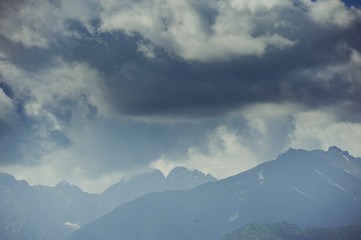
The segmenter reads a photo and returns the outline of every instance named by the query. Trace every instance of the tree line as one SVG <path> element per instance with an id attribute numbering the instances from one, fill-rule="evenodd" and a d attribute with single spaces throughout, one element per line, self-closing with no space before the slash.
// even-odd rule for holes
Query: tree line
<path id="1" fill-rule="evenodd" d="M 221 240 L 361 240 L 361 225 L 352 225 L 339 227 L 325 228 L 316 227 L 310 228 L 302 228 L 294 224 L 287 222 L 277 222 L 279 223 L 267 224 L 254 223 L 246 225 L 231 233 L 222 238 Z"/>

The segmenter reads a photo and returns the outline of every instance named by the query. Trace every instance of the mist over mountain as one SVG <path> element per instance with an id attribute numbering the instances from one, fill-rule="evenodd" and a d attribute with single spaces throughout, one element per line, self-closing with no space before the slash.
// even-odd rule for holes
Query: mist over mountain
<path id="1" fill-rule="evenodd" d="M 288 221 L 304 227 L 310 227 L 314 226 L 325 227 L 361 223 L 361 179 L 358 174 L 361 168 L 361 159 L 352 156 L 336 147 L 332 147 L 327 151 L 318 150 L 310 151 L 290 149 L 275 160 L 264 163 L 250 170 L 216 182 L 208 183 L 187 191 L 167 191 L 159 193 L 151 193 L 119 206 L 114 211 L 83 227 L 72 235 L 71 240 L 100 239 L 108 240 L 115 239 L 146 239 L 152 240 L 158 239 L 181 240 L 218 239 L 224 235 L 248 223 L 256 222 L 265 223 Z"/>
<path id="2" fill-rule="evenodd" d="M 158 169 L 150 172 L 137 175 L 127 181 L 123 180 L 113 185 L 100 194 L 91 194 L 84 192 L 78 187 L 67 182 L 63 181 L 58 184 L 54 187 L 42 186 L 30 186 L 25 180 L 17 181 L 11 174 L 0 173 L 0 239 L 30 239 L 45 240 L 50 239 L 59 240 L 64 239 L 73 231 L 105 214 L 120 204 L 136 198 L 151 192 L 158 192 L 173 188 L 176 189 L 188 189 L 199 185 L 208 181 L 215 181 L 216 179 L 209 175 L 205 175 L 197 170 L 191 171 L 185 168 L 176 168 L 172 171 L 176 172 L 181 169 L 183 174 L 182 177 L 172 174 L 171 184 Z"/>

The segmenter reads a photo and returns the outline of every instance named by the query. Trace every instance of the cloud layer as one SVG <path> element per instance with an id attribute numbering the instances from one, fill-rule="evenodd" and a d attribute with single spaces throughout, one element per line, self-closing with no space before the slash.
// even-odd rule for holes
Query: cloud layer
<path id="1" fill-rule="evenodd" d="M 48 181 L 52 183 L 65 178 L 84 185 L 100 178 L 103 185 L 128 172 L 135 172 L 153 166 L 161 167 L 164 171 L 178 164 L 210 172 L 218 177 L 224 177 L 252 167 L 262 161 L 269 160 L 289 147 L 312 148 L 326 148 L 330 145 L 337 145 L 361 156 L 357 143 L 361 136 L 361 47 L 360 43 L 361 11 L 358 6 L 350 6 L 338 0 L 297 0 L 247 1 L 243 0 L 179 1 L 167 0 L 137 1 L 78 1 L 36 0 L 31 2 L 17 1 L 1 1 L 0 6 L 0 165 L 2 170 L 12 172 L 35 183 Z M 41 179 L 34 173 L 39 169 L 46 169 L 50 173 Z"/>

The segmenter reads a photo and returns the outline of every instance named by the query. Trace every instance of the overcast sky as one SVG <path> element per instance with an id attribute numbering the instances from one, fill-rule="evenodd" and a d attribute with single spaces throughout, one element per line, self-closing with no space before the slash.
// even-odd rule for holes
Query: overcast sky
<path id="1" fill-rule="evenodd" d="M 361 156 L 361 9 L 339 0 L 185 0 L 31 0 L 2 0 L 0 4 L 0 171 L 11 173 L 18 179 L 25 179 L 31 184 L 54 185 L 62 179 L 78 185 L 86 191 L 98 192 L 121 178 L 152 168 L 159 168 L 166 174 L 173 167 L 179 165 L 213 174 L 216 178 L 223 178 L 246 170 L 264 161 L 271 160 L 289 148 L 322 149 L 335 145 L 355 156 Z"/>

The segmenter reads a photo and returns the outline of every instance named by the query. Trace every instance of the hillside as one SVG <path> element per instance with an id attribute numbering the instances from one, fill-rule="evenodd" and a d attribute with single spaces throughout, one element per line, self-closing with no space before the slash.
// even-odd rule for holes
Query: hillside
<path id="1" fill-rule="evenodd" d="M 229 178 L 212 183 L 208 183 L 194 189 L 186 191 L 170 191 L 149 194 L 122 205 L 103 217 L 81 228 L 72 235 L 72 240 L 84 240 L 99 239 L 110 240 L 114 239 L 147 240 L 165 239 L 172 240 L 181 240 L 218 239 L 242 225 L 254 222 L 272 223 L 282 221 L 289 221 L 304 227 L 327 227 L 361 223 L 361 178 L 344 167 L 361 168 L 360 158 L 355 158 L 334 146 L 327 151 L 318 150 L 310 151 L 290 149 L 275 160 L 264 163 L 252 169 Z"/>
<path id="2" fill-rule="evenodd" d="M 267 224 L 249 224 L 225 236 L 221 240 L 289 240 L 357 240 L 361 240 L 361 225 L 352 225 L 340 227 L 326 228 L 300 228 L 299 226 L 286 222 L 277 222 L 279 223 Z"/>

